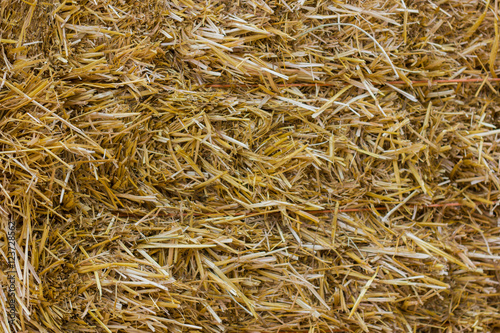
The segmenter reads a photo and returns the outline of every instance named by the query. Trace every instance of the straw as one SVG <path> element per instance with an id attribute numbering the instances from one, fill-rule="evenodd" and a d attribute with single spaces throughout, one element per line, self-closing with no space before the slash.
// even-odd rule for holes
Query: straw
<path id="1" fill-rule="evenodd" d="M 286 0 L 210 1 L 188 0 L 160 1 L 9 1 L 0 2 L 0 281 L 1 332 L 180 332 L 494 332 L 500 321 L 499 300 L 500 214 L 499 17 L 497 1 L 399 1 L 344 1 Z"/>

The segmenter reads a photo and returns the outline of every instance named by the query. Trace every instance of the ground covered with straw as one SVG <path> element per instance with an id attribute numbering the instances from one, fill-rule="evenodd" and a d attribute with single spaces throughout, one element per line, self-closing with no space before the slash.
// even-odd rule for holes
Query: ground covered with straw
<path id="1" fill-rule="evenodd" d="M 401 0 L 333 1 L 309 0 L 142 0 L 45 0 L 0 0 L 0 280 L 1 332 L 493 332 L 500 327 L 500 172 L 499 5 L 498 0 Z M 9 274 L 15 274 L 15 320 L 9 322 L 8 309 L 13 294 L 8 292 Z M 15 252 L 14 271 L 8 273 L 10 251 Z M 8 227 L 15 224 L 15 241 L 9 242 Z"/>

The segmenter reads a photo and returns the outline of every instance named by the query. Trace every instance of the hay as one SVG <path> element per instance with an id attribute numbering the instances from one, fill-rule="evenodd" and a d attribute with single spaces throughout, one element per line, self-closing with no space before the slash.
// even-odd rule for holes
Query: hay
<path id="1" fill-rule="evenodd" d="M 0 213 L 2 218 L 0 294 L 2 332 L 488 332 L 500 323 L 499 108 L 498 1 L 423 0 L 353 1 L 213 1 L 183 0 L 161 1 L 35 1 L 1 0 L 0 5 Z M 17 315 L 10 325 L 7 313 L 14 294 Z M 8 293 L 9 276 L 15 276 L 15 294 Z M 9 227 L 15 224 L 15 242 L 9 242 Z M 15 263 L 9 271 L 10 254 L 15 252 Z"/>

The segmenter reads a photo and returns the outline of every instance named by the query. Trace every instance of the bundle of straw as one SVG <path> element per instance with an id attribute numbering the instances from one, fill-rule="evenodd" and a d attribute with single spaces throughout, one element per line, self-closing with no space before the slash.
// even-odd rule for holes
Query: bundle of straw
<path id="1" fill-rule="evenodd" d="M 213 1 L 191 0 L 45 0 L 0 0 L 0 282 L 1 332 L 493 332 L 500 324 L 500 190 L 499 5 L 497 0 L 399 0 L 375 1 L 263 0 Z"/>

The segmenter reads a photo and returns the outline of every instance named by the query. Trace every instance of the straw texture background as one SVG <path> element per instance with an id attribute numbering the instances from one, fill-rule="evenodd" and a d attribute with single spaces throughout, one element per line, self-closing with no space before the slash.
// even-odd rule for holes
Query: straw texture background
<path id="1" fill-rule="evenodd" d="M 368 0 L 364 1 L 262 0 L 213 1 L 191 0 L 88 0 L 76 1 L 0 0 L 0 282 L 1 332 L 493 332 L 500 322 L 500 181 L 499 15 L 498 0 Z M 16 222 L 16 322 L 8 324 L 8 221 Z"/>

